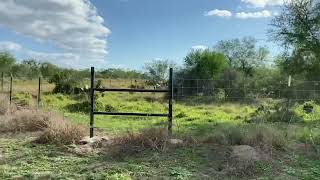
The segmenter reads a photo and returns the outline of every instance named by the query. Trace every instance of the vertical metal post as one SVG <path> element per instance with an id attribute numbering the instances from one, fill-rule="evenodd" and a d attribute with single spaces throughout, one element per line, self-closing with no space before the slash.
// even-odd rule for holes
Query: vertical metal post
<path id="1" fill-rule="evenodd" d="M 95 82 L 94 84 L 95 80 L 95 74 L 94 67 L 91 67 L 91 81 L 90 98 L 90 137 L 91 139 L 94 135 L 94 94 Z"/>
<path id="2" fill-rule="evenodd" d="M 172 103 L 173 93 L 173 70 L 174 69 L 170 68 L 169 73 L 169 107 L 168 122 L 168 132 L 170 136 L 172 133 L 172 123 L 173 117 L 172 119 L 173 113 L 172 111 L 173 107 Z"/>
<path id="3" fill-rule="evenodd" d="M 10 79 L 10 91 L 9 92 L 10 104 L 11 106 L 12 100 L 12 83 L 13 79 L 11 74 Z"/>
<path id="4" fill-rule="evenodd" d="M 38 100 L 37 98 L 38 109 L 40 107 L 41 95 L 41 77 L 39 77 L 38 86 Z"/>
<path id="5" fill-rule="evenodd" d="M 1 90 L 3 93 L 4 87 L 4 72 L 2 72 L 1 77 Z"/>

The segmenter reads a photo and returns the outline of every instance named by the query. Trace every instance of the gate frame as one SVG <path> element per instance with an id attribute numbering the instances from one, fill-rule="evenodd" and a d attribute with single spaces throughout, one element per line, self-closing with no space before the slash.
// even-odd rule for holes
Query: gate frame
<path id="1" fill-rule="evenodd" d="M 94 115 L 100 115 L 121 116 L 133 116 L 154 117 L 168 117 L 168 132 L 170 136 L 172 133 L 173 109 L 173 70 L 171 67 L 169 70 L 169 76 L 168 89 L 159 90 L 155 89 L 139 89 L 117 88 L 95 88 L 95 72 L 94 67 L 91 67 L 91 78 L 90 99 L 90 137 L 91 139 L 94 135 Z M 152 113 L 143 113 L 113 112 L 95 112 L 94 109 L 94 99 L 95 91 L 102 92 L 142 92 L 163 93 L 168 93 L 168 114 Z"/>

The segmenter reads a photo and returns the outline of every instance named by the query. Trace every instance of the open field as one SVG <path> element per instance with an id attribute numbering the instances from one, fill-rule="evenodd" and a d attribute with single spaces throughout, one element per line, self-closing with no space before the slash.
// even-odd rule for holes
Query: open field
<path id="1" fill-rule="evenodd" d="M 1 154 L 0 177 L 9 179 L 20 177 L 35 179 L 39 178 L 46 179 L 50 178 L 57 179 L 96 179 L 318 179 L 320 175 L 319 151 L 320 139 L 320 107 L 314 103 L 314 111 L 310 114 L 304 113 L 303 104 L 294 104 L 291 109 L 295 116 L 283 114 L 271 118 L 258 110 L 261 106 L 266 107 L 277 103 L 272 100 L 265 99 L 255 103 L 221 103 L 190 105 L 183 102 L 174 102 L 174 116 L 173 133 L 175 137 L 192 142 L 180 147 L 170 149 L 164 152 L 151 150 L 145 150 L 136 154 L 124 154 L 120 156 L 115 156 L 106 152 L 88 154 L 82 157 L 66 151 L 65 146 L 38 144 L 33 141 L 38 133 L 6 133 L 1 136 Z M 105 93 L 98 96 L 96 100 L 96 108 L 107 111 L 118 112 L 167 112 L 167 104 L 163 97 L 152 94 Z M 43 93 L 41 106 L 43 110 L 54 114 L 58 114 L 68 121 L 85 125 L 89 134 L 89 127 L 88 104 L 85 103 L 87 95 L 70 95 Z M 111 137 L 124 135 L 128 132 L 137 133 L 146 128 L 167 128 L 167 118 L 116 117 L 104 116 L 96 116 L 95 125 L 100 132 Z M 261 153 L 263 157 L 258 161 L 250 162 L 236 162 L 231 155 L 233 147 L 241 145 L 249 145 Z M 22 100 L 26 106 L 33 106 L 36 97 L 23 93 L 16 93 L 13 100 L 20 105 Z M 285 118 L 296 119 L 289 124 Z"/>

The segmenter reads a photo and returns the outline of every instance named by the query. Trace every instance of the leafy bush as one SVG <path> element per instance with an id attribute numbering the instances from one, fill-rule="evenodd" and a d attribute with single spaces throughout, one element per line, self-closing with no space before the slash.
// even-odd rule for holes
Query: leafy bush
<path id="1" fill-rule="evenodd" d="M 55 84 L 55 87 L 53 91 L 55 93 L 65 93 L 69 94 L 73 92 L 74 87 L 79 84 L 80 79 L 75 74 L 73 71 L 69 71 L 65 70 L 57 73 L 49 79 L 49 82 Z"/>
<path id="2" fill-rule="evenodd" d="M 90 101 L 86 100 L 84 101 L 72 104 L 66 106 L 66 109 L 71 112 L 78 112 L 89 113 L 90 111 L 90 105 L 91 105 Z M 106 104 L 102 101 L 101 100 L 97 94 L 95 97 L 94 103 L 94 107 L 95 111 L 112 112 L 116 112 L 117 110 L 118 109 L 109 104 Z"/>
<path id="3" fill-rule="evenodd" d="M 257 108 L 256 112 L 251 115 L 251 119 L 249 119 L 249 122 L 254 122 L 258 123 L 265 122 L 280 122 L 291 123 L 302 122 L 303 120 L 302 118 L 298 116 L 294 110 L 292 109 L 291 105 L 289 106 L 287 102 L 276 102 L 278 103 L 270 104 L 266 104 L 262 105 Z"/>
<path id="4" fill-rule="evenodd" d="M 27 93 L 22 92 L 15 94 L 14 93 L 13 100 L 19 104 L 24 106 L 28 106 L 31 105 L 32 101 L 32 97 L 31 93 Z"/>
<path id="5" fill-rule="evenodd" d="M 224 145 L 241 145 L 243 142 L 244 136 L 243 138 L 243 133 L 241 132 L 241 128 L 233 126 L 229 126 L 225 125 L 227 126 L 221 126 L 221 128 L 217 128 L 217 131 L 214 132 L 213 135 L 206 139 L 205 142 L 211 142 Z"/>

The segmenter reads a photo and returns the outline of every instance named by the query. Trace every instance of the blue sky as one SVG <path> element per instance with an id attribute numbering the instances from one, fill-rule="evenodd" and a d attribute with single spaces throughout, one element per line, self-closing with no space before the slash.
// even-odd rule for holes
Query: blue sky
<path id="1" fill-rule="evenodd" d="M 168 59 L 182 65 L 184 56 L 193 48 L 212 47 L 217 41 L 252 36 L 259 40 L 259 44 L 268 46 L 273 54 L 278 53 L 278 47 L 271 43 L 266 41 L 270 21 L 278 12 L 283 0 L 146 0 L 50 0 L 46 1 L 34 0 L 23 0 L 19 1 L 3 0 L 0 4 L 0 50 L 11 51 L 18 59 L 35 58 L 42 61 L 46 60 L 64 67 L 86 68 L 93 65 L 100 68 L 117 67 L 123 67 L 133 69 L 140 69 L 144 63 L 156 59 Z"/>

